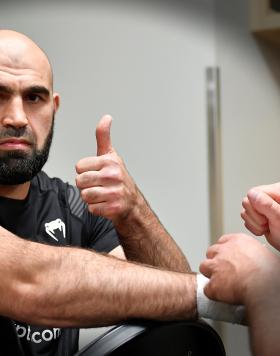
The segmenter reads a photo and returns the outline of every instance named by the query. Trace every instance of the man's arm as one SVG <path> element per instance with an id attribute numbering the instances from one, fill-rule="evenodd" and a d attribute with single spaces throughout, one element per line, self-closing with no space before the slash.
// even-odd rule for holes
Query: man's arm
<path id="1" fill-rule="evenodd" d="M 155 266 L 174 271 L 183 272 L 191 271 L 189 265 L 185 257 L 175 242 L 160 222 L 158 218 L 152 210 L 129 174 L 122 160 L 112 146 L 110 135 L 111 117 L 107 115 L 102 118 L 98 125 L 96 130 L 97 146 L 97 156 L 85 158 L 79 161 L 76 166 L 77 174 L 76 183 L 81 192 L 82 199 L 88 204 L 89 211 L 97 215 L 103 216 L 112 220 L 116 229 L 119 234 L 120 240 L 126 256 L 130 260 Z"/>
<path id="2" fill-rule="evenodd" d="M 252 351 L 254 356 L 279 356 L 280 352 L 279 338 L 280 328 L 279 298 L 280 292 L 279 278 L 271 284 L 264 283 L 262 293 L 258 298 L 253 295 L 251 299 L 251 303 L 247 306 L 248 310 L 249 330 Z"/>
<path id="3" fill-rule="evenodd" d="M 196 318 L 196 305 L 195 292 L 196 286 L 195 275 L 164 271 L 120 260 L 116 258 L 102 255 L 88 250 L 66 247 L 55 247 L 32 242 L 18 238 L 0 226 L 0 273 L 1 277 L 0 292 L 0 315 L 33 324 L 62 327 L 80 327 L 108 325 L 118 323 L 131 318 L 141 318 L 162 320 Z"/>
<path id="4" fill-rule="evenodd" d="M 280 289 L 279 275 L 280 273 L 280 258 L 270 251 L 263 245 L 251 237 L 243 234 L 224 235 L 217 243 L 209 248 L 207 252 L 207 259 L 200 265 L 200 271 L 210 279 L 204 290 L 205 294 L 210 298 L 222 302 L 234 304 L 241 304 L 245 305 L 250 335 L 252 351 L 255 356 L 275 356 L 280 354 L 280 345 L 279 341 L 280 325 L 279 301 Z"/>

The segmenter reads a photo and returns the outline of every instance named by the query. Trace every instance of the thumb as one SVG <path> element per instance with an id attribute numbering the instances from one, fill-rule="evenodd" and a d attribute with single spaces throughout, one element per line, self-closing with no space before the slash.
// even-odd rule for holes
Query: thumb
<path id="1" fill-rule="evenodd" d="M 260 190 L 255 189 L 251 189 L 248 193 L 247 195 L 250 202 L 253 208 L 259 213 L 265 216 L 270 222 L 274 222 L 275 223 L 280 220 L 280 205 L 266 193 Z"/>
<path id="2" fill-rule="evenodd" d="M 111 152 L 113 149 L 111 142 L 110 130 L 112 121 L 112 117 L 109 115 L 104 115 L 99 122 L 96 128 L 96 132 L 97 152 L 97 156 L 104 155 Z"/>

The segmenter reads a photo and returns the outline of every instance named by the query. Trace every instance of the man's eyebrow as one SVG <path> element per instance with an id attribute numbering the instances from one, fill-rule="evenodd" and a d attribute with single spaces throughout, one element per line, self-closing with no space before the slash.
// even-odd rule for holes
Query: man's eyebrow
<path id="1" fill-rule="evenodd" d="M 41 94 L 46 96 L 50 96 L 50 92 L 47 88 L 43 86 L 35 85 L 36 86 L 32 86 L 25 89 L 24 92 L 28 93 L 32 93 Z M 1 89 L 1 85 L 0 87 Z"/>
<path id="2" fill-rule="evenodd" d="M 0 91 L 1 93 L 12 94 L 13 90 L 9 87 L 5 85 L 1 84 L 0 85 Z"/>
<path id="3" fill-rule="evenodd" d="M 46 87 L 38 85 L 33 85 L 35 86 L 31 86 L 23 90 L 25 94 L 26 93 L 30 93 L 41 94 L 49 97 L 50 96 L 50 92 Z M 13 94 L 13 89 L 6 85 L 2 84 L 0 84 L 0 92 L 6 94 Z"/>

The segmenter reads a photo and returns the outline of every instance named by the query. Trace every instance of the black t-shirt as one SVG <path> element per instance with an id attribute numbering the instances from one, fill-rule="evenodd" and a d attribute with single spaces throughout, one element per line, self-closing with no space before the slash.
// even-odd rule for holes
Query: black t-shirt
<path id="1" fill-rule="evenodd" d="M 87 207 L 81 199 L 78 189 L 56 178 L 49 178 L 44 172 L 40 172 L 31 182 L 29 193 L 25 200 L 17 200 L 0 197 L 0 225 L 17 235 L 25 239 L 55 245 L 67 245 L 91 248 L 98 252 L 109 252 L 120 244 L 112 222 L 104 218 L 95 216 L 87 211 Z M 0 321 L 0 327 L 5 324 L 6 331 L 11 329 L 11 339 L 16 332 L 19 342 L 17 346 L 19 355 L 66 356 L 74 354 L 78 347 L 78 329 L 67 329 L 38 327 L 15 321 L 11 323 L 8 319 L 6 323 Z M 2 355 L 17 355 L 13 349 L 13 352 L 0 353 Z"/>

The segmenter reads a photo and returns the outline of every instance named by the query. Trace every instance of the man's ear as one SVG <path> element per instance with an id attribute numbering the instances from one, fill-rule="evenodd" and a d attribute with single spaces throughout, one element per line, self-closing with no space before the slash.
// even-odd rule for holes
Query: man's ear
<path id="1" fill-rule="evenodd" d="M 53 93 L 53 97 L 54 109 L 55 114 L 59 108 L 60 104 L 60 97 L 58 93 Z"/>

